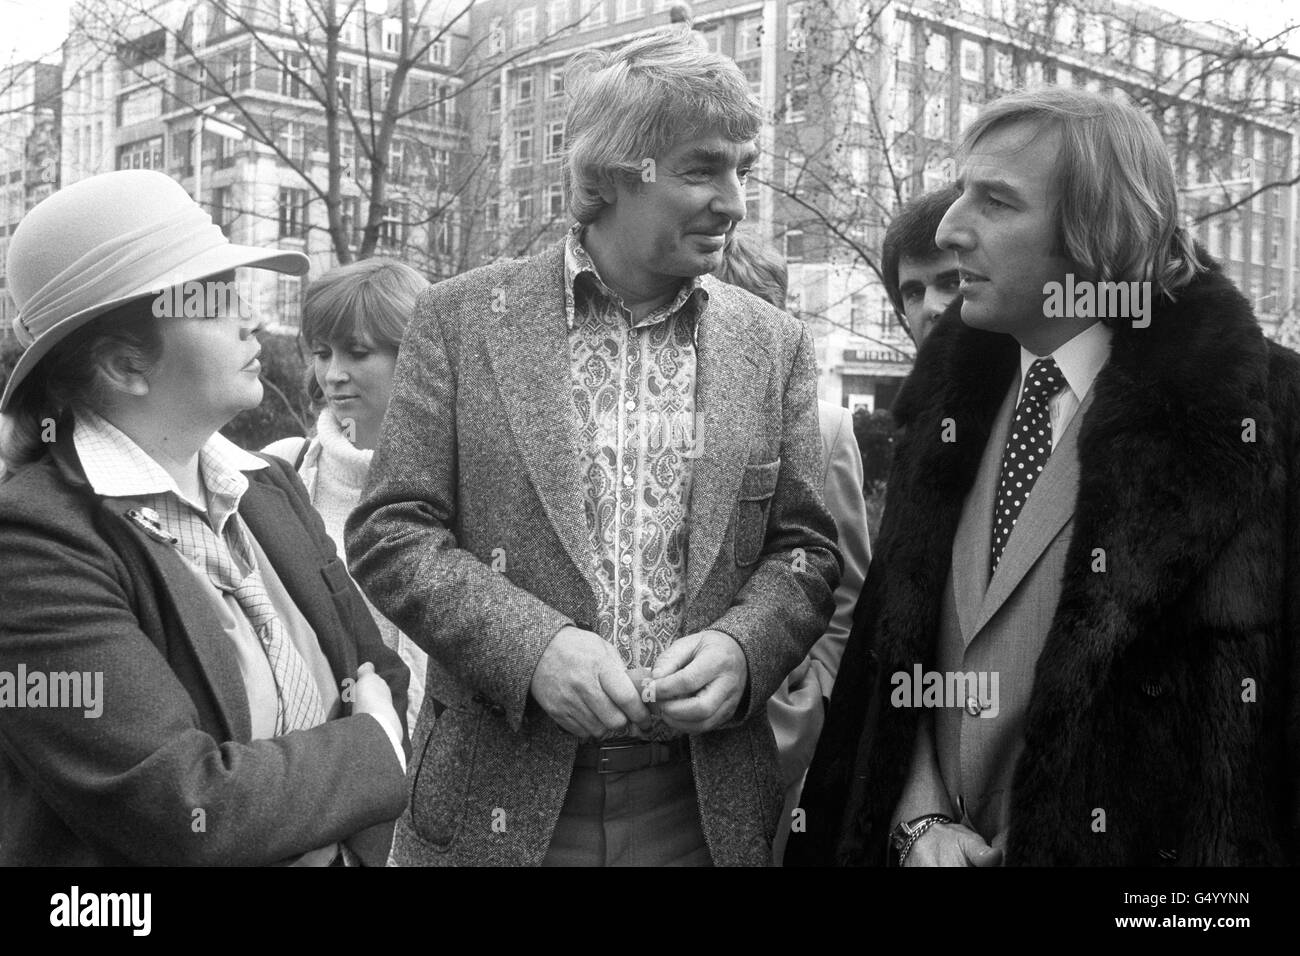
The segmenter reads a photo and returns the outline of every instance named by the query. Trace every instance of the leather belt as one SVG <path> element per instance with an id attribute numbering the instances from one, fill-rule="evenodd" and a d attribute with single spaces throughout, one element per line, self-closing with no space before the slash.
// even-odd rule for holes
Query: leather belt
<path id="1" fill-rule="evenodd" d="M 661 765 L 681 762 L 690 759 L 689 739 L 685 736 L 668 741 L 620 740 L 584 744 L 579 747 L 575 761 L 575 767 L 594 769 L 599 773 L 626 773 Z"/>

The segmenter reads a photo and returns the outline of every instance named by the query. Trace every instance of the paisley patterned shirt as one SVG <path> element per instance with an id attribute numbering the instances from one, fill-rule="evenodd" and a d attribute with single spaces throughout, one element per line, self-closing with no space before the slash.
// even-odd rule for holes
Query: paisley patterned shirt
<path id="1" fill-rule="evenodd" d="M 613 644 L 628 667 L 652 667 L 659 653 L 683 635 L 689 502 L 695 439 L 696 329 L 709 297 L 698 278 L 685 282 L 673 300 L 635 322 L 619 297 L 602 281 L 582 243 L 582 227 L 575 227 L 566 242 L 565 285 L 572 377 L 571 402 L 576 421 L 586 518 L 601 587 L 595 631 Z"/>

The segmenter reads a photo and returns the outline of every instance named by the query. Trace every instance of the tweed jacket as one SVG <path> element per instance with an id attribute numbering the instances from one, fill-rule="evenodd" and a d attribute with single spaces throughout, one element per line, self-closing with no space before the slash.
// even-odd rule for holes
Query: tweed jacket
<path id="1" fill-rule="evenodd" d="M 1005 863 L 1085 865 L 1240 865 L 1300 863 L 1297 853 L 1297 757 L 1300 753 L 1297 640 L 1300 627 L 1300 356 L 1265 340 L 1246 300 L 1215 266 L 1169 300 L 1158 297 L 1148 329 L 1117 322 L 1109 361 L 1094 381 L 1091 405 L 1077 422 L 1078 485 L 1060 592 L 1030 689 L 1024 744 L 1011 779 Z M 890 706 L 890 674 L 935 666 L 939 617 L 959 520 L 1000 406 L 1018 370 L 1018 346 L 1011 337 L 965 327 L 957 300 L 928 340 L 894 410 L 901 429 L 879 544 L 805 791 L 808 832 L 792 836 L 786 863 L 882 864 L 891 816 L 903 790 L 920 709 Z M 950 424 L 957 440 L 943 441 Z"/>
<path id="2" fill-rule="evenodd" d="M 243 678 L 215 610 L 180 554 L 124 516 L 140 502 L 93 494 L 76 455 L 71 417 L 58 424 L 59 439 L 44 457 L 8 475 L 0 491 L 0 671 L 103 672 L 102 715 L 88 719 L 80 709 L 0 707 L 0 865 L 251 865 L 290 860 L 311 849 L 342 840 L 368 865 L 385 864 L 394 822 L 406 802 L 403 776 L 388 736 L 374 717 L 347 714 L 309 730 L 253 741 Z M 270 468 L 252 471 L 238 510 L 310 625 L 340 684 L 368 659 L 388 684 L 403 724 L 408 671 L 385 645 L 292 468 L 270 457 Z"/>
<path id="3" fill-rule="evenodd" d="M 443 708 L 423 707 L 414 738 L 409 811 L 399 822 L 392 859 L 397 864 L 538 864 L 545 854 L 567 789 L 579 741 L 556 724 L 530 697 L 530 681 L 548 641 L 566 624 L 593 628 L 598 584 L 582 500 L 565 320 L 562 243 L 531 259 L 488 266 L 436 285 L 422 296 L 399 356 L 389 409 L 363 498 L 346 525 L 350 569 L 377 607 L 431 655 L 426 694 Z M 826 627 L 841 569 L 832 519 L 824 507 L 812 340 L 800 323 L 741 290 L 704 277 L 709 300 L 697 333 L 697 447 L 689 519 L 685 633 L 715 628 L 737 639 L 748 664 L 748 695 L 729 724 L 690 740 L 704 834 L 716 865 L 766 865 L 781 806 L 782 784 L 765 703 Z"/>

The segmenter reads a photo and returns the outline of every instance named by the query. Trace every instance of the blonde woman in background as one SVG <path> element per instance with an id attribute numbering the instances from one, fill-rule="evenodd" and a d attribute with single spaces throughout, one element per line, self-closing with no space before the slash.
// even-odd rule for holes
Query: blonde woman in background
<path id="1" fill-rule="evenodd" d="M 302 335 L 314 358 L 306 378 L 306 388 L 318 413 L 314 437 L 280 439 L 263 450 L 294 464 L 342 559 L 345 523 L 361 494 L 388 403 L 398 349 L 419 295 L 430 283 L 411 267 L 391 259 L 373 258 L 332 269 L 310 283 L 304 303 Z M 427 654 L 366 601 L 386 645 L 396 651 L 412 672 L 408 698 L 408 727 L 413 727 L 424 695 Z"/>

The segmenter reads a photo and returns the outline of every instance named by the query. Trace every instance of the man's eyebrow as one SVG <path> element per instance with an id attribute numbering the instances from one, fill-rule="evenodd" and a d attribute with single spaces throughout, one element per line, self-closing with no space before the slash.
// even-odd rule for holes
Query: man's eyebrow
<path id="1" fill-rule="evenodd" d="M 957 190 L 963 193 L 967 188 L 974 187 L 985 193 L 992 192 L 999 192 L 1015 198 L 1023 198 L 1021 191 L 1009 181 L 999 178 L 991 178 L 983 179 L 979 178 L 971 179 L 960 177 L 954 183 Z"/>
<path id="2" fill-rule="evenodd" d="M 683 163 L 703 163 L 711 165 L 724 165 L 728 162 L 729 156 L 728 151 L 714 147 L 694 147 L 683 156 Z M 738 166 L 751 165 L 758 159 L 758 151 L 754 149 L 748 149 L 738 159 Z"/>

